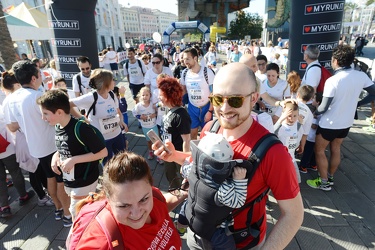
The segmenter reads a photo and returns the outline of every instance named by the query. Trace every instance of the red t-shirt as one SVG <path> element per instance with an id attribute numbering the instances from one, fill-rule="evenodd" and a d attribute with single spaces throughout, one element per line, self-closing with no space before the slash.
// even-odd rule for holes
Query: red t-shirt
<path id="1" fill-rule="evenodd" d="M 255 199 L 269 187 L 277 200 L 285 200 L 295 198 L 300 191 L 293 162 L 285 146 L 281 144 L 276 144 L 269 149 L 254 175 L 247 189 L 247 201 L 251 201 Z M 254 119 L 252 125 L 250 128 L 243 136 L 236 140 L 230 142 L 231 145 L 234 151 L 233 159 L 247 159 L 250 153 L 252 148 L 261 137 L 269 132 Z M 266 199 L 262 199 L 259 203 L 255 204 L 253 212 L 252 223 L 259 221 L 262 216 L 266 216 L 266 211 L 265 207 Z M 248 209 L 246 209 L 236 216 L 234 220 L 234 228 L 243 228 L 246 226 L 247 214 Z M 265 217 L 260 229 L 260 242 L 262 242 L 266 233 L 266 219 Z M 253 240 L 250 235 L 249 239 L 237 245 L 237 248 L 242 248 L 249 244 Z M 208 131 L 211 126 L 211 122 L 204 127 L 200 137 L 203 137 L 205 133 L 203 131 Z M 222 133 L 222 128 L 221 128 L 218 133 Z"/>
<path id="2" fill-rule="evenodd" d="M 122 224 L 118 224 L 120 230 L 124 241 L 125 249 L 129 250 L 136 249 L 134 250 L 147 249 L 181 249 L 181 239 L 168 213 L 166 202 L 165 200 L 161 201 L 153 196 L 154 205 L 150 215 L 152 220 L 152 224 L 146 224 L 140 229 L 136 230 Z M 95 219 L 88 227 L 77 246 L 77 249 L 96 249 L 105 250 L 110 249 L 106 238 L 100 226 Z M 153 187 L 154 191 L 161 193 L 157 188 Z M 107 204 L 107 208 L 111 211 L 110 206 Z"/>

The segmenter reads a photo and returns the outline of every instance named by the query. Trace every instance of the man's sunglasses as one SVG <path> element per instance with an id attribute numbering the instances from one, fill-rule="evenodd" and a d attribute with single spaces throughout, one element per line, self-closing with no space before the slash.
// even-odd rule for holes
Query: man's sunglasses
<path id="1" fill-rule="evenodd" d="M 158 65 L 162 62 L 160 61 L 156 61 L 158 62 L 152 62 L 153 65 L 156 65 L 154 64 Z"/>
<path id="2" fill-rule="evenodd" d="M 252 95 L 254 92 L 251 93 L 245 96 L 235 95 L 229 96 L 215 95 L 211 95 L 209 98 L 211 102 L 214 106 L 219 106 L 221 107 L 224 103 L 226 99 L 227 101 L 228 105 L 234 108 L 238 108 L 242 107 L 243 103 L 245 99 L 246 98 Z"/>
<path id="3" fill-rule="evenodd" d="M 86 71 L 90 70 L 90 67 L 86 67 L 88 68 L 81 68 L 80 67 L 81 71 Z"/>

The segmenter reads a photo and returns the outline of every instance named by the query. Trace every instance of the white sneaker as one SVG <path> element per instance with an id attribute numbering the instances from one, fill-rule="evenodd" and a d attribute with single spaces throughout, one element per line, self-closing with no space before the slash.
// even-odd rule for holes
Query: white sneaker
<path id="1" fill-rule="evenodd" d="M 41 199 L 38 198 L 38 206 L 54 206 L 54 204 L 51 198 L 47 195 L 45 196 Z"/>

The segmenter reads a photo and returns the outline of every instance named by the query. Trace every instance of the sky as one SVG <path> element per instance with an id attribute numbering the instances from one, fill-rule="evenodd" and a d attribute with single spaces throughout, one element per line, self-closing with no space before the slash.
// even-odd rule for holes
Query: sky
<path id="1" fill-rule="evenodd" d="M 154 9 L 158 9 L 165 12 L 169 12 L 173 13 L 177 15 L 178 10 L 176 9 L 178 8 L 177 4 L 177 0 L 118 0 L 120 4 L 126 7 L 137 6 L 146 7 Z M 247 8 L 246 11 L 253 13 L 264 13 L 264 5 L 266 0 L 251 0 L 250 4 L 250 8 Z"/>

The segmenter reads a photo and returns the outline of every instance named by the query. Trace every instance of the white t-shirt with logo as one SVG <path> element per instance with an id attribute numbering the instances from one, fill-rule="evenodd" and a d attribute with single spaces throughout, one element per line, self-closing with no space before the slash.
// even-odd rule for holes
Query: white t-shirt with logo
<path id="1" fill-rule="evenodd" d="M 320 127 L 328 129 L 343 129 L 351 127 L 354 121 L 354 116 L 359 96 L 363 88 L 366 88 L 374 84 L 368 76 L 364 73 L 351 68 L 346 70 L 342 70 L 338 72 L 333 76 L 327 79 L 324 88 L 323 97 L 333 97 L 332 101 L 327 111 L 323 113 L 319 123 Z"/>
<path id="2" fill-rule="evenodd" d="M 280 79 L 279 78 L 275 86 L 271 87 L 268 82 L 268 80 L 266 80 L 261 83 L 260 92 L 261 95 L 265 93 L 277 100 L 284 100 L 285 97 L 290 97 L 290 87 L 288 83 L 284 80 Z M 265 105 L 269 110 L 270 115 L 277 115 L 281 113 L 282 109 L 281 107 L 272 106 L 266 102 L 264 100 L 263 102 Z"/>
<path id="3" fill-rule="evenodd" d="M 293 161 L 295 161 L 294 151 L 298 148 L 303 134 L 303 129 L 302 127 L 298 128 L 297 122 L 290 126 L 283 122 L 277 133 L 277 135 L 280 140 L 283 144 L 283 145 L 287 147 L 288 151 L 291 156 Z"/>
<path id="4" fill-rule="evenodd" d="M 147 69 L 143 62 L 141 61 L 142 69 L 139 66 L 139 64 L 137 60 L 135 63 L 131 64 L 129 60 L 128 65 L 128 69 L 126 69 L 126 64 L 124 64 L 124 76 L 125 76 L 129 75 L 129 79 L 131 84 L 137 84 L 135 85 L 143 84 L 144 82 L 144 73 L 148 72 L 147 71 Z"/>
<path id="5" fill-rule="evenodd" d="M 138 115 L 143 115 L 143 114 L 148 116 L 154 114 L 156 112 L 154 108 L 153 109 L 153 105 L 150 101 L 150 104 L 147 106 L 143 106 L 145 105 L 140 102 L 136 104 L 132 111 L 132 112 L 135 117 Z M 156 126 L 156 117 L 152 117 L 154 118 L 146 119 L 144 122 L 142 119 L 138 119 L 140 122 L 142 127 L 145 128 L 152 128 Z"/>
<path id="6" fill-rule="evenodd" d="M 156 81 L 158 74 L 156 74 L 153 70 L 153 68 L 151 68 L 151 69 L 147 71 L 144 80 L 144 84 L 146 85 L 150 85 L 151 94 L 152 93 L 153 93 L 156 88 L 157 90 L 157 85 Z M 173 74 L 170 68 L 168 67 L 164 67 L 163 65 L 163 69 L 161 73 L 166 74 L 172 77 L 173 77 Z"/>
<path id="7" fill-rule="evenodd" d="M 85 77 L 81 72 L 79 73 L 81 80 L 81 85 L 82 95 L 83 95 L 90 92 L 91 91 L 91 87 L 89 85 L 90 77 Z M 80 90 L 77 78 L 77 74 L 73 76 L 72 83 L 73 91 L 76 93 L 80 93 Z"/>
<path id="8" fill-rule="evenodd" d="M 99 93 L 97 102 L 95 106 L 95 116 L 92 109 L 88 116 L 91 126 L 92 125 L 101 131 L 105 140 L 108 140 L 116 137 L 121 133 L 121 129 L 119 124 L 120 118 L 118 113 L 119 105 L 118 99 L 114 95 L 114 101 L 109 93 L 108 96 L 105 100 Z M 82 96 L 70 100 L 79 108 L 88 111 L 94 102 L 93 92 L 91 92 Z"/>
<path id="9" fill-rule="evenodd" d="M 10 97 L 8 105 L 9 109 L 9 120 L 6 121 L 8 125 L 12 122 L 17 122 L 25 135 L 30 153 L 30 155 L 36 158 L 41 158 L 49 155 L 53 153 L 57 150 L 55 143 L 55 128 L 47 123 L 49 122 L 43 120 L 40 108 L 36 101 L 43 93 L 34 89 L 26 88 L 20 88 L 13 93 Z"/>
<path id="10" fill-rule="evenodd" d="M 204 67 L 201 67 L 200 71 L 196 74 L 190 70 L 187 70 L 186 77 L 180 77 L 180 83 L 186 86 L 187 91 L 190 103 L 198 108 L 207 104 L 209 100 L 209 96 L 211 92 L 209 85 L 213 85 L 214 74 L 211 70 L 207 68 L 208 84 L 204 75 Z"/>

